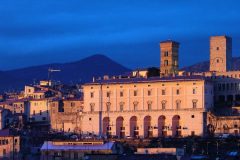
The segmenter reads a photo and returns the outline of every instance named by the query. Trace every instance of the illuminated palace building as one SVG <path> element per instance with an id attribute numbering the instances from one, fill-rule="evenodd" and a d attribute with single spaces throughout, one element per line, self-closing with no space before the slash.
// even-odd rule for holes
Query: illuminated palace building
<path id="1" fill-rule="evenodd" d="M 240 122 L 237 107 L 238 101 L 240 100 L 239 85 L 240 71 L 231 71 L 232 47 L 231 37 L 223 36 L 215 36 L 210 38 L 210 70 L 207 72 L 198 73 L 179 71 L 178 66 L 178 55 L 179 43 L 172 41 L 164 41 L 160 43 L 161 57 L 160 76 L 156 77 L 147 77 L 139 72 L 136 77 L 131 76 L 127 77 L 119 77 L 99 79 L 87 84 L 83 85 L 84 99 L 84 107 L 82 115 L 82 131 L 99 135 L 108 136 L 126 137 L 127 136 L 133 137 L 184 136 L 182 137 L 194 135 L 203 136 L 213 133 L 239 133 Z"/>

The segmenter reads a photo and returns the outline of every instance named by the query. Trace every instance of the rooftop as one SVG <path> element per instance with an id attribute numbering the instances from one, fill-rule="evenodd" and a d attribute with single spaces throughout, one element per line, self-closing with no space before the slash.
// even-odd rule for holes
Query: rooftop
<path id="1" fill-rule="evenodd" d="M 114 144 L 114 142 L 108 142 L 104 144 L 94 145 L 88 144 L 72 145 L 54 145 L 54 142 L 50 141 L 46 141 L 41 148 L 41 150 L 81 150 L 86 151 L 93 150 L 97 151 L 95 150 L 111 150 Z"/>
<path id="2" fill-rule="evenodd" d="M 152 82 L 150 83 L 157 82 L 172 82 L 189 81 L 199 81 L 206 80 L 206 78 L 205 77 L 196 75 L 197 76 L 184 76 L 166 77 L 160 77 L 142 78 L 123 78 L 113 79 L 101 80 L 97 80 L 94 82 L 87 83 L 84 85 L 91 85 L 108 84 L 119 84 L 136 83 L 147 83 Z"/>

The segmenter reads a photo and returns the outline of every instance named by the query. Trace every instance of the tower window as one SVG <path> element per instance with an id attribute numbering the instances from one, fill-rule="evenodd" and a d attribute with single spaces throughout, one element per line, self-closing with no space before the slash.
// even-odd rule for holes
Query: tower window
<path id="1" fill-rule="evenodd" d="M 90 94 L 91 99 L 92 98 L 94 98 L 94 93 L 92 91 Z"/>
<path id="2" fill-rule="evenodd" d="M 217 59 L 216 62 L 219 63 L 219 59 Z"/>
<path id="3" fill-rule="evenodd" d="M 164 62 L 164 66 L 168 66 L 168 60 L 165 60 Z"/>
<path id="4" fill-rule="evenodd" d="M 216 47 L 216 50 L 219 50 L 219 47 Z"/>
<path id="5" fill-rule="evenodd" d="M 168 55 L 168 51 L 166 51 L 165 53 L 164 51 L 164 56 L 167 57 Z"/>

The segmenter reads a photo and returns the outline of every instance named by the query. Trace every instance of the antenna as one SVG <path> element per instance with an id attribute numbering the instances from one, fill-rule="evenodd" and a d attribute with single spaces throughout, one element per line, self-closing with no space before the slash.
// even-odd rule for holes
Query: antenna
<path id="1" fill-rule="evenodd" d="M 48 85 L 49 85 L 51 78 L 51 73 L 56 72 L 60 72 L 62 70 L 60 70 L 49 68 L 48 71 Z"/>

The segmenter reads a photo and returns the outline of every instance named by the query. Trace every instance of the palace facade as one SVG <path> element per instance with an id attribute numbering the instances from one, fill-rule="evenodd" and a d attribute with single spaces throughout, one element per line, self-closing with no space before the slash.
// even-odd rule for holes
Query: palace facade
<path id="1" fill-rule="evenodd" d="M 91 83 L 88 83 L 83 86 L 84 100 L 84 107 L 82 113 L 82 124 L 81 128 L 82 132 L 105 136 L 110 136 L 124 137 L 128 136 L 133 137 L 184 136 L 196 135 L 201 136 L 207 135 L 211 132 L 222 133 L 224 126 L 234 126 L 235 128 L 231 130 L 229 128 L 228 133 L 233 133 L 238 134 L 240 129 L 239 120 L 240 113 L 233 113 L 232 106 L 236 107 L 240 102 L 240 71 L 232 71 L 232 38 L 225 36 L 214 36 L 210 38 L 210 63 L 209 71 L 200 73 L 192 72 L 179 71 L 178 64 L 178 54 L 180 43 L 168 40 L 160 43 L 161 58 L 160 71 L 160 77 L 156 77 L 148 78 L 146 75 L 138 76 L 142 74 L 135 73 L 136 77 L 116 77 L 109 79 L 108 77 L 102 80 L 95 80 Z M 225 128 L 224 133 L 227 133 Z"/>

